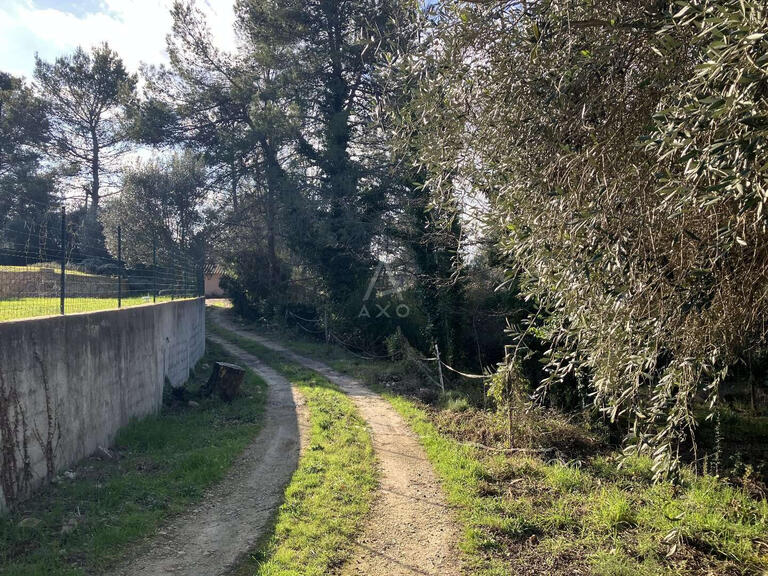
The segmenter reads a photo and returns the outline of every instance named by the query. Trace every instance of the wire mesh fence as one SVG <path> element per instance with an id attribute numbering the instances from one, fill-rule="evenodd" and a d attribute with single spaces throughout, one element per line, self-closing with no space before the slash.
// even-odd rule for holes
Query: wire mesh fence
<path id="1" fill-rule="evenodd" d="M 71 218 L 63 208 L 60 212 L 47 214 L 33 223 L 21 223 L 0 229 L 0 322 L 43 316 L 99 311 L 201 296 L 204 290 L 202 248 L 176 239 L 169 233 L 153 233 L 138 226 L 126 228 L 122 225 L 112 229 L 102 229 L 101 225 L 89 225 L 87 218 Z"/>

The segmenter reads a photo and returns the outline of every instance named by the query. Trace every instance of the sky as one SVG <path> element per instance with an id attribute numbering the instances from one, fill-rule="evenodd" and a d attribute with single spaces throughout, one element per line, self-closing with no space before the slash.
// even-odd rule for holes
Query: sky
<path id="1" fill-rule="evenodd" d="M 45 60 L 53 60 L 57 57 L 71 52 L 79 45 L 88 49 L 95 45 L 106 41 L 123 59 L 129 71 L 136 72 L 140 63 L 159 64 L 167 62 L 165 39 L 171 28 L 170 7 L 174 0 L 0 0 L 0 71 L 31 78 L 34 66 L 35 53 Z M 233 49 L 235 41 L 232 25 L 234 17 L 231 0 L 197 0 L 197 5 L 206 13 L 215 43 L 222 49 Z"/>

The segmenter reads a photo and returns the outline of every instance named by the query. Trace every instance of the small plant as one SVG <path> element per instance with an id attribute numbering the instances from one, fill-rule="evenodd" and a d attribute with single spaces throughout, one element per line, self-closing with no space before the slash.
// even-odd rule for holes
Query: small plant
<path id="1" fill-rule="evenodd" d="M 471 408 L 471 405 L 468 398 L 459 392 L 455 391 L 448 391 L 439 395 L 439 406 L 443 409 L 453 412 L 465 412 Z"/>
<path id="2" fill-rule="evenodd" d="M 580 469 L 574 466 L 558 462 L 546 468 L 546 478 L 549 485 L 561 492 L 570 492 L 584 489 L 588 484 L 588 478 Z"/>
<path id="3" fill-rule="evenodd" d="M 528 397 L 526 391 L 529 385 L 519 362 L 514 355 L 508 353 L 506 361 L 492 378 L 488 393 L 506 413 L 508 442 L 509 446 L 513 447 L 516 420 L 525 416 Z"/>
<path id="4" fill-rule="evenodd" d="M 661 576 L 669 573 L 655 561 L 649 561 L 640 563 L 620 551 L 615 551 L 611 552 L 602 552 L 591 558 L 595 576 Z"/>
<path id="5" fill-rule="evenodd" d="M 625 494 L 615 489 L 604 490 L 600 493 L 591 519 L 598 529 L 616 532 L 635 526 L 637 522 L 636 514 L 631 503 Z"/>

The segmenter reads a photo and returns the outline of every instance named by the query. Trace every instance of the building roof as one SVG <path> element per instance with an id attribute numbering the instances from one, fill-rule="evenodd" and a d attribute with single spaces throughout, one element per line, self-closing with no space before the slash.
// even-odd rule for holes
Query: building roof
<path id="1" fill-rule="evenodd" d="M 225 270 L 222 265 L 214 263 L 206 263 L 204 272 L 206 276 L 221 275 L 225 274 Z"/>

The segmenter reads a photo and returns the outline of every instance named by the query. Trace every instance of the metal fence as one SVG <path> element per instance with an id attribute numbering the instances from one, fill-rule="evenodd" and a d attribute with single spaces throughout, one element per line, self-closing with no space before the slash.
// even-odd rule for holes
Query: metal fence
<path id="1" fill-rule="evenodd" d="M 42 316 L 97 311 L 201 296 L 204 292 L 202 247 L 179 241 L 169 232 L 134 228 L 89 226 L 88 219 L 81 214 L 71 217 L 63 209 L 55 214 L 49 213 L 31 222 L 18 222 L 0 229 L 0 322 Z"/>

